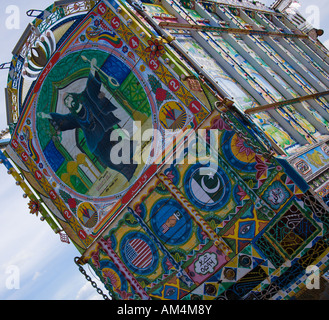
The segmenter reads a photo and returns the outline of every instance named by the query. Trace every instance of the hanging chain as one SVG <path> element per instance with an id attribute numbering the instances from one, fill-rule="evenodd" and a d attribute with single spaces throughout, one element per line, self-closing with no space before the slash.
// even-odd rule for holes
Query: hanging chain
<path id="1" fill-rule="evenodd" d="M 78 267 L 80 272 L 83 274 L 87 281 L 89 281 L 91 283 L 92 287 L 96 289 L 97 293 L 101 295 L 102 296 L 104 300 L 111 300 L 99 287 L 98 289 L 97 283 L 91 279 L 91 278 L 86 272 L 82 266 L 78 263 L 79 259 L 80 258 L 76 257 L 75 256 L 74 261 Z"/>

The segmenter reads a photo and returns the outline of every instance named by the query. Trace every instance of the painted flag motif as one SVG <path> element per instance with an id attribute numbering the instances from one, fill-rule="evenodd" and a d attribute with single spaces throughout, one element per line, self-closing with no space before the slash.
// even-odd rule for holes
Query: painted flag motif
<path id="1" fill-rule="evenodd" d="M 161 226 L 161 230 L 164 235 L 170 228 L 169 225 L 168 227 L 166 223 L 165 223 Z"/>
<path id="2" fill-rule="evenodd" d="M 135 267 L 144 269 L 150 266 L 152 262 L 153 255 L 150 247 L 145 241 L 141 239 L 136 238 L 131 240 L 127 243 L 125 251 L 127 259 L 132 263 Z"/>
<path id="3" fill-rule="evenodd" d="M 221 178 L 216 172 L 212 176 L 204 175 L 200 175 L 199 170 L 194 174 L 191 183 L 191 190 L 194 195 L 200 202 L 205 203 L 211 204 L 215 203 L 221 199 L 223 194 L 223 183 Z"/>

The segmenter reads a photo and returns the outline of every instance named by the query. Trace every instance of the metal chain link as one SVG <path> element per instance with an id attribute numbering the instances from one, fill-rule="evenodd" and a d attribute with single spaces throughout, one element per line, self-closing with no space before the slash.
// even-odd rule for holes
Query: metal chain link
<path id="1" fill-rule="evenodd" d="M 99 287 L 98 289 L 97 283 L 91 279 L 91 278 L 86 272 L 82 266 L 78 263 L 79 259 L 79 257 L 75 257 L 74 260 L 74 261 L 78 267 L 80 272 L 83 274 L 87 281 L 89 281 L 91 283 L 92 287 L 96 289 L 97 293 L 101 295 L 102 296 L 104 300 L 111 300 Z"/>

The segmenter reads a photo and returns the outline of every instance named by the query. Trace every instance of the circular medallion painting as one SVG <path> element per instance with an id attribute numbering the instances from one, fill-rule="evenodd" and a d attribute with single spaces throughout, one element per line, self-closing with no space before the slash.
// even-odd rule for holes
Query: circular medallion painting
<path id="1" fill-rule="evenodd" d="M 217 210 L 225 205 L 229 200 L 231 192 L 231 183 L 226 173 L 219 167 L 208 166 L 197 163 L 189 168 L 184 177 L 184 184 L 186 193 L 190 201 L 198 208 L 204 210 Z M 208 174 L 203 174 L 202 169 L 207 168 Z"/>
<path id="2" fill-rule="evenodd" d="M 165 103 L 160 110 L 159 115 L 159 119 L 161 124 L 163 128 L 167 129 L 176 130 L 182 129 L 185 125 L 187 121 L 187 115 L 185 109 L 178 103 L 174 101 L 170 101 L 170 102 Z"/>
<path id="3" fill-rule="evenodd" d="M 88 228 L 93 228 L 96 224 L 98 221 L 98 214 L 96 209 L 91 203 L 87 202 L 82 202 L 84 203 L 79 204 L 77 211 L 77 215 L 79 219 L 82 224 L 83 225 Z"/>
<path id="4" fill-rule="evenodd" d="M 123 59 L 122 52 L 116 51 L 109 52 L 100 45 L 96 48 L 88 49 L 77 46 L 64 55 L 60 57 L 44 77 L 38 95 L 37 104 L 35 109 L 36 129 L 41 157 L 53 173 L 55 181 L 72 194 L 93 198 L 106 198 L 123 193 L 142 173 L 145 164 L 133 158 L 140 151 L 141 145 L 135 136 L 138 131 L 152 128 L 151 103 L 145 91 L 146 85 L 140 72 L 129 59 Z"/>
<path id="5" fill-rule="evenodd" d="M 158 263 L 159 259 L 158 254 L 158 250 L 155 246 L 153 242 L 144 234 L 140 232 L 136 231 L 137 232 L 130 232 L 126 235 L 125 235 L 121 241 L 121 245 L 120 250 L 124 263 L 134 272 L 138 274 L 147 274 L 152 273 L 155 269 Z"/>
<path id="6" fill-rule="evenodd" d="M 192 231 L 192 221 L 190 216 L 180 204 L 175 200 L 166 198 L 160 200 L 152 207 L 151 212 L 151 225 L 154 232 L 158 238 L 167 244 L 174 245 L 180 245 L 186 242 L 190 238 Z"/>

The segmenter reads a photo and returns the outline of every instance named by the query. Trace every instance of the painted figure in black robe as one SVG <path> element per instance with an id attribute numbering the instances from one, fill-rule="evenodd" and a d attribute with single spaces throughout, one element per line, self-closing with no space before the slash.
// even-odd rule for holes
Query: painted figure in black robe
<path id="1" fill-rule="evenodd" d="M 101 91 L 101 79 L 98 72 L 95 69 L 95 60 L 91 60 L 91 71 L 88 78 L 85 90 L 80 93 L 66 93 L 64 97 L 64 103 L 71 112 L 67 114 L 51 113 L 48 115 L 43 114 L 41 117 L 47 117 L 56 131 L 63 131 L 81 128 L 84 134 L 85 139 L 90 152 L 99 158 L 102 164 L 121 173 L 126 177 L 129 182 L 138 166 L 132 161 L 134 143 L 130 140 L 125 140 L 121 143 L 129 143 L 128 148 L 130 152 L 126 154 L 118 154 L 124 160 L 120 163 L 113 163 L 110 156 L 112 148 L 120 141 L 111 141 L 110 137 L 114 126 L 119 124 L 120 120 L 112 113 L 117 109 L 109 99 L 107 99 Z M 122 149 L 127 151 L 127 148 Z"/>

